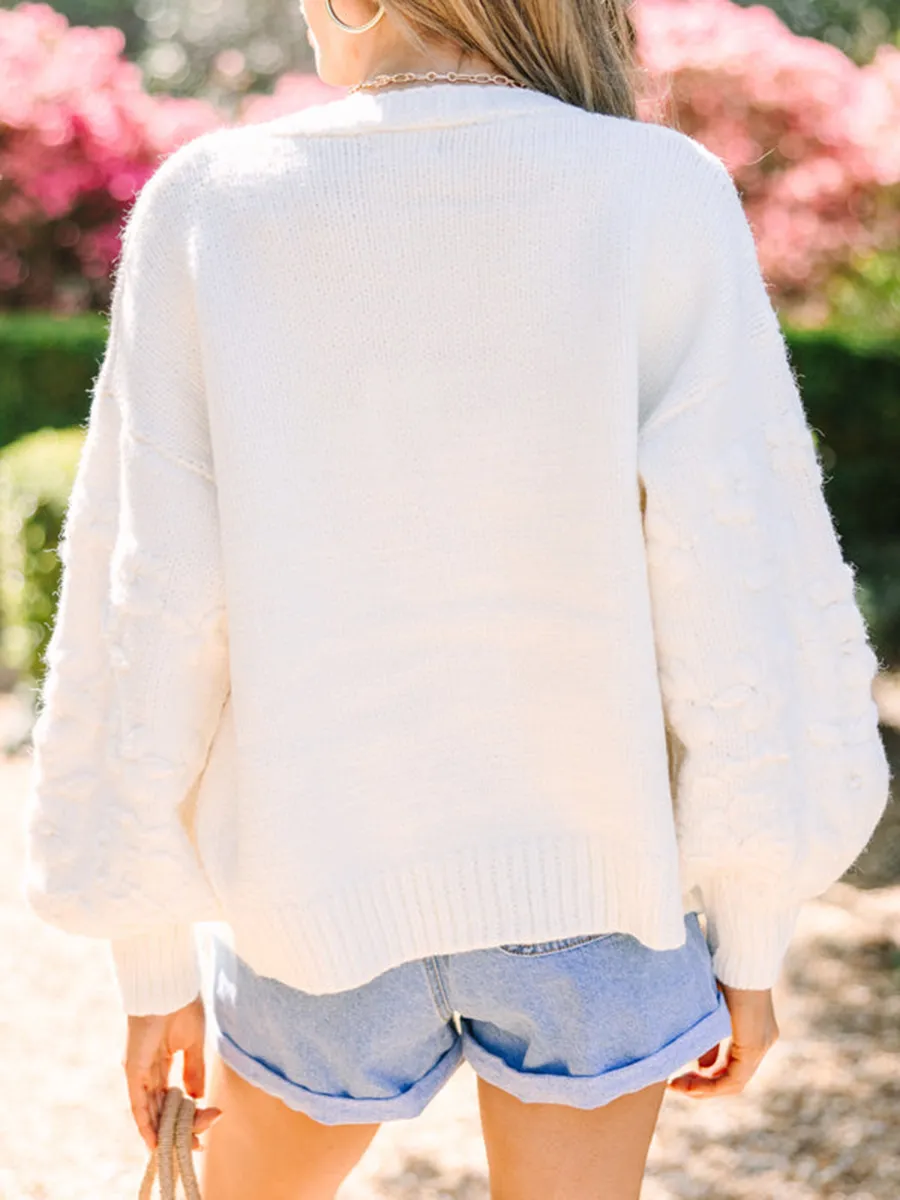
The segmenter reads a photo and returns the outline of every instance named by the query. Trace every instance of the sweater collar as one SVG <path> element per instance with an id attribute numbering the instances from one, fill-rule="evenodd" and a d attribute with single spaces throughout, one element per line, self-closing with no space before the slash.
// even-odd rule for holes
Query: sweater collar
<path id="1" fill-rule="evenodd" d="M 572 112 L 575 107 L 554 96 L 531 89 L 520 89 L 491 84 L 465 84 L 443 83 L 348 94 L 338 99 L 307 107 L 278 122 L 283 132 L 334 134 L 474 123 L 498 117 L 531 114 L 561 115 Z"/>

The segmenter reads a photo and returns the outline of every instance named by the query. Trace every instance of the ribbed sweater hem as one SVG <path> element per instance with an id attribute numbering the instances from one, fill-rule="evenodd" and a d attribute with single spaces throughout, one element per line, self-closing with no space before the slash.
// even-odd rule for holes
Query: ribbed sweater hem
<path id="1" fill-rule="evenodd" d="M 786 953 L 802 908 L 798 903 L 782 904 L 768 894 L 765 885 L 739 878 L 722 879 L 703 885 L 704 901 L 707 914 L 707 939 L 711 950 L 714 973 L 720 982 L 737 989 L 768 990 L 778 981 Z"/>
<path id="2" fill-rule="evenodd" d="M 258 973 L 315 995 L 359 987 L 395 965 L 436 954 L 450 954 L 512 942 L 523 943 L 612 931 L 629 933 L 654 950 L 672 950 L 685 944 L 684 912 L 704 911 L 714 973 L 721 982 L 740 988 L 769 988 L 775 982 L 799 912 L 797 904 L 780 903 L 757 884 L 748 890 L 745 879 L 707 880 L 698 888 L 684 889 L 667 856 L 650 854 L 644 844 L 624 854 L 617 838 L 540 838 L 515 846 L 466 848 L 429 862 L 402 865 L 308 902 L 284 903 L 276 873 L 254 873 L 253 900 L 243 891 L 223 912 L 236 952 Z M 198 993 L 200 978 L 190 925 L 175 925 L 111 943 L 125 1010 L 134 1015 L 175 1011 Z"/>
<path id="3" fill-rule="evenodd" d="M 620 838 L 611 836 L 608 841 L 577 838 L 536 840 L 516 846 L 467 848 L 435 861 L 401 866 L 306 904 L 285 904 L 282 897 L 243 896 L 229 919 L 236 951 L 257 972 L 313 994 L 328 993 L 359 986 L 391 967 L 428 955 L 453 953 L 511 942 L 540 941 L 586 933 L 617 931 L 631 933 L 653 949 L 673 949 L 685 944 L 684 912 L 691 906 L 671 868 L 671 857 L 652 857 L 643 845 L 623 855 Z"/>

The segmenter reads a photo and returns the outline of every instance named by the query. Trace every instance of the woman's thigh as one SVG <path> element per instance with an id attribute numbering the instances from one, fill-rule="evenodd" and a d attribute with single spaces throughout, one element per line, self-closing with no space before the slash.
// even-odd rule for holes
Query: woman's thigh
<path id="1" fill-rule="evenodd" d="M 421 962 L 402 965 L 353 990 L 315 996 L 257 974 L 222 941 L 216 939 L 211 993 L 215 1048 L 210 1101 L 224 1114 L 204 1136 L 204 1200 L 331 1200 L 384 1121 L 416 1115 L 459 1065 L 462 1041 L 447 1017 L 437 1010 L 429 974 Z"/>
<path id="2" fill-rule="evenodd" d="M 324 1125 L 297 1111 L 243 1079 L 219 1058 L 214 1058 L 209 1103 L 222 1109 L 222 1116 L 204 1136 L 204 1151 L 199 1157 L 203 1200 L 332 1200 L 338 1188 L 362 1156 L 380 1126 L 376 1124 Z"/>
<path id="3" fill-rule="evenodd" d="M 664 1081 L 623 1096 L 597 1109 L 587 1110 L 557 1104 L 525 1103 L 479 1078 L 479 1101 L 489 1167 L 492 1200 L 638 1200 L 648 1151 L 666 1086 Z"/>
<path id="4" fill-rule="evenodd" d="M 494 1200 L 634 1200 L 638 1196 L 646 1158 L 668 1077 L 711 1049 L 731 1032 L 728 1010 L 718 990 L 703 929 L 694 913 L 685 916 L 686 942 L 679 948 L 657 952 L 626 933 L 604 933 L 529 945 L 508 945 L 444 959 L 449 994 L 460 1013 L 464 1054 L 479 1076 L 479 1095 Z"/>

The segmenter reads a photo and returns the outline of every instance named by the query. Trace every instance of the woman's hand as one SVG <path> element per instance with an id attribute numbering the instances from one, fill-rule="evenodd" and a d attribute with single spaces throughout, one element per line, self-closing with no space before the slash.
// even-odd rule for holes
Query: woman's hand
<path id="1" fill-rule="evenodd" d="M 721 1069 L 712 1077 L 690 1072 L 672 1079 L 668 1086 L 684 1094 L 699 1097 L 734 1095 L 740 1093 L 756 1071 L 765 1054 L 778 1038 L 779 1032 L 775 1017 L 771 990 L 753 990 L 737 989 L 718 983 L 730 1013 L 733 1032 L 727 1060 Z M 700 1057 L 698 1066 L 708 1068 L 716 1062 L 719 1049 L 717 1045 Z"/>
<path id="2" fill-rule="evenodd" d="M 202 1000 L 199 995 L 195 1000 L 173 1013 L 162 1016 L 129 1016 L 126 1049 L 124 1064 L 132 1113 L 142 1138 L 151 1151 L 156 1148 L 158 1125 L 174 1053 L 181 1051 L 183 1055 L 182 1074 L 185 1093 L 196 1100 L 203 1095 L 205 1086 L 204 1050 L 205 1014 Z M 199 1149 L 198 1135 L 210 1127 L 222 1111 L 212 1107 L 195 1111 L 193 1148 Z"/>

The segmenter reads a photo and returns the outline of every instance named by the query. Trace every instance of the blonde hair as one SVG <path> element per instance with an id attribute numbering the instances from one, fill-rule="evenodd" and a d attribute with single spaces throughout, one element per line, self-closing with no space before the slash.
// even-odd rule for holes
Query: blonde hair
<path id="1" fill-rule="evenodd" d="M 389 16 L 407 31 L 410 41 L 424 52 L 428 39 L 449 39 L 466 51 L 479 54 L 493 63 L 496 69 L 521 83 L 589 111 L 634 118 L 636 114 L 635 32 L 624 0 L 382 0 Z"/>

